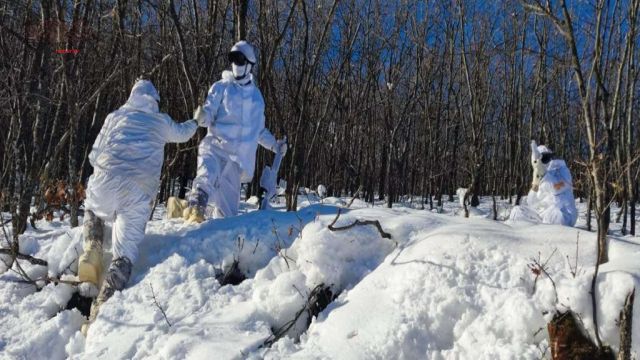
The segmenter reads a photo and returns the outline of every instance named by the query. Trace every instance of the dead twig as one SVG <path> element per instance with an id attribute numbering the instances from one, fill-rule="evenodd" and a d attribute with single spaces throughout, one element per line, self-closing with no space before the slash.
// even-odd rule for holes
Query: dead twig
<path id="1" fill-rule="evenodd" d="M 570 260 L 568 254 L 566 257 L 570 272 L 571 273 L 573 278 L 577 277 L 578 269 L 578 265 L 579 245 L 579 238 L 580 232 L 578 232 L 577 235 L 576 243 L 576 247 L 575 260 L 573 266 Z"/>
<path id="2" fill-rule="evenodd" d="M 58 277 L 59 277 L 64 274 L 67 270 L 74 275 L 78 276 L 77 275 L 77 272 L 75 272 L 70 268 L 72 267 L 74 263 L 76 263 L 80 256 L 76 248 L 74 248 L 75 254 L 76 252 L 76 257 L 65 267 L 62 270 L 59 274 Z"/>
<path id="3" fill-rule="evenodd" d="M 381 225 L 378 220 L 357 220 L 352 224 L 340 227 L 336 227 L 335 224 L 339 218 L 341 214 L 341 209 L 338 209 L 336 216 L 332 223 L 328 225 L 328 229 L 332 231 L 342 231 L 350 229 L 356 226 L 372 225 L 375 226 L 382 238 L 391 239 L 393 240 L 391 235 L 383 230 Z M 394 239 L 394 241 L 397 246 L 397 243 Z"/>
<path id="4" fill-rule="evenodd" d="M 363 188 L 363 187 L 361 184 L 349 202 L 346 207 L 348 208 L 352 205 L 354 201 L 359 195 Z"/>
<path id="5" fill-rule="evenodd" d="M 276 241 L 274 245 L 274 250 L 276 254 L 284 259 L 288 269 L 290 269 L 289 261 L 290 259 L 293 263 L 297 262 L 286 254 L 286 247 L 283 245 L 286 245 L 281 239 L 278 233 L 278 230 L 274 219 L 272 219 L 272 225 L 273 223 L 272 232 L 276 238 Z M 289 230 L 289 235 L 291 235 L 291 230 Z"/>
<path id="6" fill-rule="evenodd" d="M 167 316 L 164 310 L 160 305 L 157 300 L 151 283 L 149 283 L 150 291 L 151 289 L 152 298 L 154 305 L 159 309 L 163 316 L 168 326 L 171 327 L 172 325 L 169 321 Z"/>
<path id="7" fill-rule="evenodd" d="M 550 275 L 547 270 L 547 265 L 550 260 L 557 251 L 556 247 L 544 262 L 541 262 L 541 254 L 539 253 L 537 259 L 533 258 L 531 259 L 531 263 L 527 265 L 528 267 L 535 276 L 533 288 L 533 293 L 535 293 L 538 278 L 542 275 L 544 275 L 551 281 L 554 291 L 555 299 L 557 304 L 558 300 L 558 294 L 556 284 L 552 277 Z"/>

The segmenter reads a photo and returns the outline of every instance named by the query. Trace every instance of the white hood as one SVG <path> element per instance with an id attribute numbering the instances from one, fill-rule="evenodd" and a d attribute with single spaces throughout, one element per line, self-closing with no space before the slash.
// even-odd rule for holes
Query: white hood
<path id="1" fill-rule="evenodd" d="M 134 85 L 125 106 L 131 109 L 151 113 L 158 112 L 158 102 L 160 101 L 160 97 L 154 85 L 149 80 L 138 80 Z"/>

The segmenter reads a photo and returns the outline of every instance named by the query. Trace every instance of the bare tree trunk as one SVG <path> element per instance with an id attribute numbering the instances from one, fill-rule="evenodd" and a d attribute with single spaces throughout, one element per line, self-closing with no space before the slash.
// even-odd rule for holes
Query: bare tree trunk
<path id="1" fill-rule="evenodd" d="M 235 34 L 235 41 L 246 40 L 247 28 L 247 12 L 249 4 L 249 0 L 233 0 L 234 12 Z"/>
<path id="2" fill-rule="evenodd" d="M 586 219 L 586 223 L 587 229 L 588 231 L 592 231 L 592 225 L 593 205 L 593 192 L 592 187 L 589 187 L 590 191 L 589 191 L 587 208 Z"/>

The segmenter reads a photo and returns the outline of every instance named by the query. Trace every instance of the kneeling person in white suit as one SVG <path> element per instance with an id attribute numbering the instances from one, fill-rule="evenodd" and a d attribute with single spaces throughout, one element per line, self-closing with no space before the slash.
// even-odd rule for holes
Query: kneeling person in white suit
<path id="1" fill-rule="evenodd" d="M 527 205 L 514 207 L 510 215 L 510 220 L 523 220 L 548 224 L 559 224 L 567 226 L 574 226 L 577 220 L 577 210 L 575 204 L 571 174 L 564 160 L 558 159 L 553 159 L 553 152 L 544 145 L 537 146 L 536 141 L 531 141 L 533 176 L 532 186 L 527 197 Z"/>
<path id="2" fill-rule="evenodd" d="M 102 275 L 102 224 L 104 220 L 113 221 L 112 237 L 113 259 L 106 274 L 98 295 L 92 304 L 90 321 L 94 320 L 99 306 L 117 290 L 122 290 L 130 278 L 132 265 L 138 255 L 138 246 L 144 236 L 146 224 L 149 218 L 152 204 L 158 190 L 160 173 L 164 158 L 163 150 L 166 143 L 188 141 L 197 130 L 197 121 L 191 120 L 181 123 L 176 123 L 166 114 L 159 112 L 158 105 L 160 98 L 157 91 L 151 82 L 146 80 L 137 80 L 126 103 L 116 111 L 108 115 L 89 155 L 89 159 L 94 171 L 89 180 L 86 192 L 84 226 L 84 252 L 79 261 L 78 270 L 79 281 L 98 285 Z"/>
<path id="3" fill-rule="evenodd" d="M 183 217 L 190 222 L 203 222 L 205 215 L 205 211 L 209 202 L 215 207 L 213 218 L 222 218 L 237 215 L 240 198 L 241 182 L 251 182 L 254 174 L 256 152 L 258 144 L 274 152 L 286 153 L 287 145 L 285 140 L 277 140 L 265 126 L 264 102 L 261 92 L 255 85 L 251 71 L 256 62 L 256 58 L 253 47 L 245 41 L 240 41 L 233 46 L 229 54 L 229 60 L 232 65 L 232 71 L 224 71 L 221 80 L 213 84 L 209 91 L 204 106 L 195 111 L 198 123 L 207 125 L 208 133 L 199 145 L 197 175 L 193 182 L 192 189 L 188 196 L 188 208 L 184 210 Z"/>

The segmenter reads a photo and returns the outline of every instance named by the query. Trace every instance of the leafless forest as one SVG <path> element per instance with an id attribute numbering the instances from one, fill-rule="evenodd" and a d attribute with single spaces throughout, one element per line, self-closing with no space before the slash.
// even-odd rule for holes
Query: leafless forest
<path id="1" fill-rule="evenodd" d="M 161 92 L 161 109 L 178 121 L 188 120 L 212 83 L 228 65 L 226 53 L 236 39 L 245 37 L 260 50 L 255 76 L 265 98 L 267 125 L 279 137 L 287 135 L 291 146 L 280 173 L 288 184 L 287 207 L 296 208 L 295 189 L 326 184 L 330 194 L 352 195 L 358 190 L 369 201 L 385 199 L 389 205 L 406 195 L 414 195 L 428 209 L 451 199 L 457 187 L 468 187 L 468 206 L 477 205 L 479 195 L 494 195 L 518 203 L 530 186 L 529 143 L 532 138 L 551 147 L 572 168 L 576 196 L 591 203 L 601 241 L 601 262 L 606 261 L 606 237 L 609 221 L 621 220 L 625 232 L 635 233 L 634 215 L 640 167 L 638 100 L 640 51 L 637 20 L 640 0 L 409 1 L 205 0 L 2 0 L 0 7 L 0 169 L 0 192 L 3 210 L 11 212 L 15 239 L 28 224 L 32 199 L 39 212 L 47 207 L 45 193 L 62 180 L 63 201 L 68 203 L 72 225 L 76 225 L 83 187 L 92 170 L 86 158 L 106 115 L 123 104 L 136 77 L 148 75 Z M 182 197 L 195 173 L 197 145 L 205 130 L 187 144 L 167 146 L 158 202 L 178 192 Z M 272 154 L 260 149 L 257 169 L 270 162 Z M 613 201 L 622 207 L 620 214 L 609 211 Z M 256 179 L 248 193 L 257 193 Z"/>

